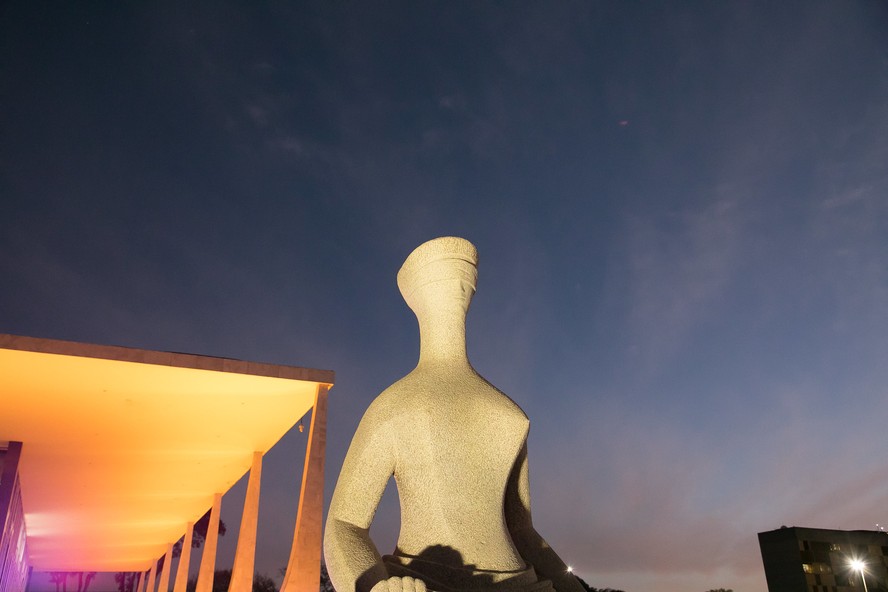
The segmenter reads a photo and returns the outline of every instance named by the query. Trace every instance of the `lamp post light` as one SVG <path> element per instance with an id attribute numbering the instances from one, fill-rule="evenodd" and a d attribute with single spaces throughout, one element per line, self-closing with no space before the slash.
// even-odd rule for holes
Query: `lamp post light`
<path id="1" fill-rule="evenodd" d="M 864 592 L 868 592 L 867 586 L 865 578 L 865 566 L 864 562 L 858 559 L 853 559 L 850 563 L 851 568 L 859 572 L 863 583 Z"/>

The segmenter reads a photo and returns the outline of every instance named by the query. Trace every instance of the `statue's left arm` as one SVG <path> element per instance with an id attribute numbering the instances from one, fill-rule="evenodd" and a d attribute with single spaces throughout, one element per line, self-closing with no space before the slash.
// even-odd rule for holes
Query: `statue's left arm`
<path id="1" fill-rule="evenodd" d="M 508 482 L 505 498 L 505 515 L 509 532 L 518 551 L 527 563 L 533 567 L 539 576 L 552 582 L 557 592 L 584 592 L 583 588 L 575 576 L 568 572 L 567 566 L 535 529 L 531 518 L 527 450 L 526 440 L 517 458 Z"/>

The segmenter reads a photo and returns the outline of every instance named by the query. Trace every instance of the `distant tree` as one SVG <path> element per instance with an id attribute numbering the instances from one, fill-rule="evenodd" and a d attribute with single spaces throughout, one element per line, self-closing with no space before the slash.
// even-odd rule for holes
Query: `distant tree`
<path id="1" fill-rule="evenodd" d="M 77 592 L 87 592 L 90 584 L 97 574 L 97 572 L 93 571 L 91 572 L 79 572 L 80 582 L 82 582 L 82 585 L 79 583 Z M 83 579 L 85 574 L 85 580 Z"/>
<path id="2" fill-rule="evenodd" d="M 60 585 L 63 592 L 67 592 L 67 581 L 69 577 L 77 577 L 78 584 L 75 592 L 88 592 L 89 586 L 98 572 L 84 572 L 50 572 L 50 582 L 56 584 L 56 592 L 59 592 Z"/>
<path id="3" fill-rule="evenodd" d="M 319 592 L 336 592 L 331 580 L 324 561 L 322 560 L 320 568 L 320 573 Z M 280 568 L 278 571 L 282 577 L 286 577 L 286 566 Z"/>
<path id="4" fill-rule="evenodd" d="M 336 592 L 329 575 L 325 562 L 322 561 L 320 568 L 320 592 Z"/>
<path id="5" fill-rule="evenodd" d="M 624 592 L 620 590 L 608 588 L 600 589 L 593 587 L 589 586 L 587 582 L 580 577 L 575 575 L 578 581 L 584 589 L 588 592 Z"/>
<path id="6" fill-rule="evenodd" d="M 227 592 L 229 587 L 231 576 L 231 569 L 217 570 L 214 573 L 212 592 Z M 269 577 L 263 574 L 255 573 L 253 581 L 252 592 L 277 592 L 277 588 L 273 580 Z M 196 578 L 192 578 L 187 581 L 186 588 L 186 592 L 195 592 L 197 583 Z"/>
<path id="7" fill-rule="evenodd" d="M 191 546 L 193 548 L 199 548 L 205 542 L 209 527 L 210 515 L 211 510 L 208 510 L 194 525 Z M 118 592 L 136 592 L 134 588 L 137 580 L 136 573 L 130 572 L 117 572 L 114 577 L 118 585 Z M 173 547 L 172 557 L 180 557 L 184 541 L 184 535 Z M 220 518 L 218 532 L 219 536 L 223 536 L 227 533 L 227 528 L 224 522 Z M 157 564 L 157 571 L 163 567 L 165 556 L 162 556 Z M 88 592 L 85 590 L 78 592 Z"/>
<path id="8" fill-rule="evenodd" d="M 55 584 L 56 588 L 56 592 L 60 592 L 59 590 L 61 585 L 61 591 L 66 592 L 67 588 L 66 584 L 67 580 L 68 572 L 62 572 L 57 571 L 53 572 L 50 572 L 50 582 Z"/>
<path id="9" fill-rule="evenodd" d="M 193 533 L 191 545 L 192 548 L 199 548 L 205 542 L 209 527 L 210 515 L 210 509 L 193 525 Z M 179 557 L 182 551 L 182 547 L 184 543 L 184 536 L 173 546 L 173 557 Z M 220 518 L 218 532 L 219 536 L 223 536 L 227 533 L 227 528 L 224 522 Z"/>
<path id="10" fill-rule="evenodd" d="M 253 587 L 253 592 L 277 592 L 277 588 L 273 579 L 263 574 L 256 573 L 254 574 Z"/>
<path id="11" fill-rule="evenodd" d="M 118 592 L 135 592 L 136 584 L 140 574 L 136 572 L 116 572 L 114 578 L 118 586 Z"/>
<path id="12" fill-rule="evenodd" d="M 733 590 L 731 589 L 717 588 L 719 589 L 712 589 L 706 592 L 733 592 Z"/>

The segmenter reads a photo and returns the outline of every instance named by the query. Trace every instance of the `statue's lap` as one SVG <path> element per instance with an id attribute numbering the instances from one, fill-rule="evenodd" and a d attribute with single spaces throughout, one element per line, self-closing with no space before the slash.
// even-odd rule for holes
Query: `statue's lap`
<path id="1" fill-rule="evenodd" d="M 528 567 L 515 571 L 499 571 L 478 569 L 473 566 L 456 566 L 443 564 L 420 556 L 387 555 L 382 558 L 389 576 L 410 577 L 422 579 L 430 590 L 437 592 L 458 592 L 462 591 L 483 592 L 555 592 L 549 580 L 540 580 L 532 567 Z"/>

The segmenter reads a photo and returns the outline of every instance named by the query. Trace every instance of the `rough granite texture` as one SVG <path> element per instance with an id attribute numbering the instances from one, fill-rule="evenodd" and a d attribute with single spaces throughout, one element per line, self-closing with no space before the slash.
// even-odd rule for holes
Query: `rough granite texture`
<path id="1" fill-rule="evenodd" d="M 477 281 L 477 254 L 474 246 L 462 238 L 444 237 L 422 244 L 408 257 L 397 276 L 401 293 L 419 320 L 421 343 L 419 363 L 413 371 L 380 394 L 368 408 L 354 436 L 339 477 L 328 514 L 324 547 L 328 571 L 337 592 L 408 592 L 466 590 L 504 590 L 582 592 L 582 587 L 533 527 L 531 519 L 527 459 L 528 418 L 514 402 L 479 375 L 468 362 L 465 341 L 465 318 Z M 381 557 L 369 536 L 369 528 L 387 482 L 394 474 L 401 505 L 401 528 L 396 550 L 391 556 Z"/>

